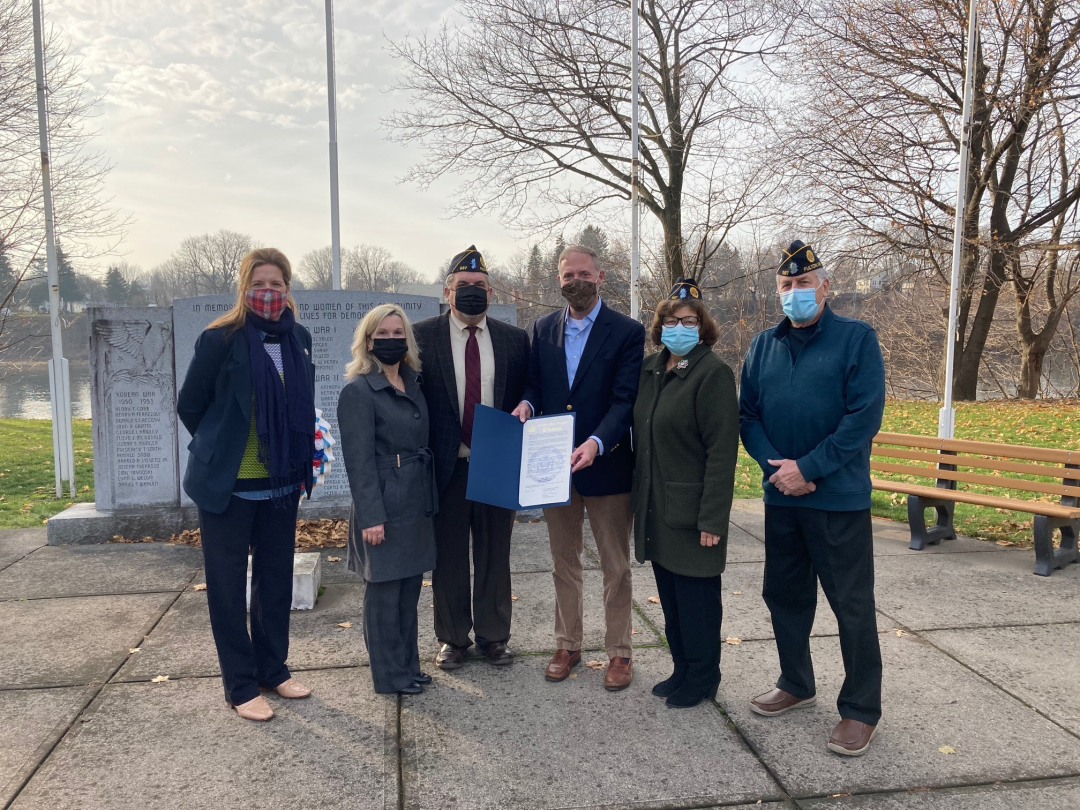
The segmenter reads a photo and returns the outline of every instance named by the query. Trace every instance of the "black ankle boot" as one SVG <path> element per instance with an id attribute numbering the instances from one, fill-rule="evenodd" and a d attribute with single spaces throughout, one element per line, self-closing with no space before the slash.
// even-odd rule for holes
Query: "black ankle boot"
<path id="1" fill-rule="evenodd" d="M 656 684 L 652 689 L 652 693 L 656 696 L 666 698 L 676 691 L 685 681 L 685 673 L 677 669 L 669 678 Z"/>
<path id="2" fill-rule="evenodd" d="M 711 700 L 716 696 L 719 684 L 706 687 L 689 683 L 684 683 L 667 698 L 666 702 L 669 707 L 676 708 L 689 708 L 697 705 L 707 698 Z"/>

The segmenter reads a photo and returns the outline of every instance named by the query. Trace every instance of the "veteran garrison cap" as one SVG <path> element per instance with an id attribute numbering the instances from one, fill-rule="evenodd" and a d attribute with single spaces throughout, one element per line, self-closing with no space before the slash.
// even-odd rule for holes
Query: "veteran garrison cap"
<path id="1" fill-rule="evenodd" d="M 452 259 L 449 267 L 448 274 L 452 274 L 458 272 L 477 272 L 487 274 L 486 264 L 482 256 L 475 246 L 471 245 L 464 251 L 458 254 Z"/>
<path id="2" fill-rule="evenodd" d="M 786 251 L 782 250 L 782 259 L 776 275 L 782 276 L 797 276 L 820 268 L 824 265 L 808 244 L 795 239 Z"/>
<path id="3" fill-rule="evenodd" d="M 671 289 L 668 296 L 668 300 L 694 299 L 700 301 L 702 297 L 701 291 L 696 282 L 693 278 L 679 278 L 675 283 Z"/>

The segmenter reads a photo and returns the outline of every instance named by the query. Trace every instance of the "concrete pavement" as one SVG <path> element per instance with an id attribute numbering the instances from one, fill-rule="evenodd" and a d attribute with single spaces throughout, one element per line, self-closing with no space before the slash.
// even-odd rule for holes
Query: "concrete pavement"
<path id="1" fill-rule="evenodd" d="M 433 672 L 436 682 L 421 696 L 402 699 L 373 695 L 360 626 L 363 587 L 327 549 L 323 561 L 325 591 L 314 611 L 293 613 L 290 666 L 316 693 L 304 701 L 273 700 L 278 716 L 270 724 L 245 724 L 224 706 L 209 628 L 199 550 L 164 544 L 45 547 L 45 530 L 0 531 L 0 808 L 70 810 L 130 808 L 585 808 L 757 807 L 853 810 L 992 810 L 1022 808 L 1073 810 L 1080 800 L 1080 565 L 1044 578 L 1031 575 L 1033 552 L 961 538 L 923 552 L 908 551 L 906 526 L 875 520 L 878 621 L 885 665 L 884 712 L 880 733 L 867 756 L 853 760 L 830 754 L 824 743 L 837 718 L 834 701 L 842 676 L 835 621 L 822 597 L 812 640 L 821 698 L 815 708 L 771 720 L 750 713 L 746 701 L 772 685 L 778 672 L 771 625 L 760 594 L 764 553 L 761 503 L 740 501 L 733 510 L 725 599 L 723 681 L 716 701 L 683 711 L 669 710 L 649 689 L 671 671 L 650 568 L 635 565 L 635 683 L 623 693 L 604 692 L 601 671 L 582 666 L 563 684 L 546 683 L 541 673 L 552 648 L 554 601 L 544 524 L 518 524 L 513 541 L 515 665 L 496 669 L 477 659 L 454 673 Z M 586 554 L 586 661 L 602 659 L 601 579 L 590 543 Z M 421 594 L 421 650 L 428 662 L 437 648 L 431 630 L 430 589 Z"/>

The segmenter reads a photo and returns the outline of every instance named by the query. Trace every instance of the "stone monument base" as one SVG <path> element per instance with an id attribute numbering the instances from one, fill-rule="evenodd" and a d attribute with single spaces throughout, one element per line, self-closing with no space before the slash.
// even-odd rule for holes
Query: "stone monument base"
<path id="1" fill-rule="evenodd" d="M 193 506 L 177 507 L 152 507 L 107 511 L 99 511 L 95 503 L 77 503 L 47 521 L 47 536 L 49 545 L 99 544 L 108 542 L 117 535 L 135 539 L 149 536 L 163 540 L 184 530 L 198 528 L 197 508 Z M 309 501 L 305 499 L 300 502 L 299 519 L 348 518 L 351 501 L 347 499 L 321 499 Z"/>

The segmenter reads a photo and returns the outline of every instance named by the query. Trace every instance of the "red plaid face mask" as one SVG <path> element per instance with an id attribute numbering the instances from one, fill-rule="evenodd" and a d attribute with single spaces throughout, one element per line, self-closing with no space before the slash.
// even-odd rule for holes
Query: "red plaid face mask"
<path id="1" fill-rule="evenodd" d="M 287 297 L 285 293 L 279 290 L 268 288 L 250 289 L 246 292 L 246 301 L 249 308 L 253 313 L 266 320 L 277 321 L 286 307 Z"/>

